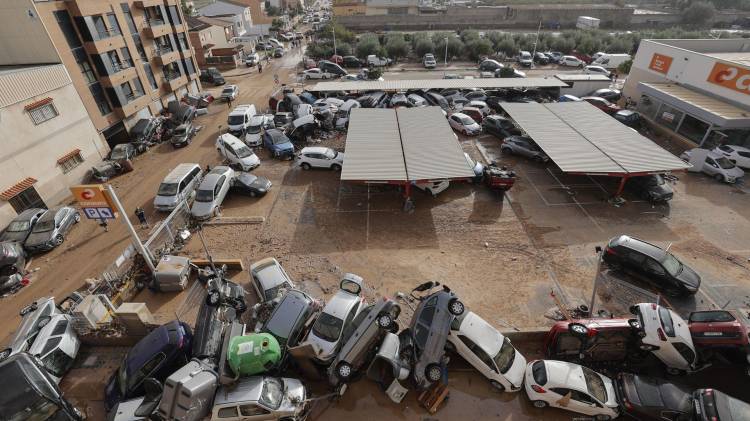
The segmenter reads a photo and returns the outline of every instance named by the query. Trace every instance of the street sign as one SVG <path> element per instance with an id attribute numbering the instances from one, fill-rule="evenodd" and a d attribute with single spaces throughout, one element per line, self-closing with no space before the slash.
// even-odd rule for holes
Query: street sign
<path id="1" fill-rule="evenodd" d="M 101 207 L 85 207 L 81 209 L 83 209 L 84 213 L 88 219 L 94 219 L 98 220 L 105 219 L 115 219 L 115 212 L 111 208 Z"/>
<path id="2" fill-rule="evenodd" d="M 104 189 L 102 185 L 80 185 L 76 186 L 72 186 L 70 189 L 75 199 L 80 206 L 86 208 L 113 208 L 115 207 Z"/>

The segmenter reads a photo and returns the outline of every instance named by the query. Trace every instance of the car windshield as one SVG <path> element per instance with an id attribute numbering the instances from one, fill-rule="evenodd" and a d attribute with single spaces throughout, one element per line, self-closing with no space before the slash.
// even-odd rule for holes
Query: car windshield
<path id="1" fill-rule="evenodd" d="M 162 196 L 172 196 L 177 194 L 178 190 L 178 184 L 176 183 L 162 183 L 159 187 L 157 194 L 157 195 Z"/>
<path id="2" fill-rule="evenodd" d="M 248 127 L 247 132 L 248 133 L 252 134 L 256 134 L 260 133 L 262 126 L 262 124 L 257 124 L 259 125 L 252 125 Z"/>
<path id="3" fill-rule="evenodd" d="M 252 150 L 248 147 L 244 145 L 241 146 L 235 150 L 236 153 L 239 158 L 244 158 L 252 156 L 254 154 Z"/>
<path id="4" fill-rule="evenodd" d="M 507 337 L 505 337 L 501 348 L 497 355 L 493 359 L 498 368 L 502 374 L 505 374 L 511 367 L 514 361 L 516 351 Z"/>
<path id="5" fill-rule="evenodd" d="M 288 143 L 288 139 L 283 135 L 279 133 L 278 135 L 274 136 L 272 136 L 272 140 L 273 144 L 281 144 Z"/>
<path id="6" fill-rule="evenodd" d="M 475 123 L 470 117 L 466 116 L 465 117 L 461 116 L 463 117 L 459 117 L 463 125 L 471 125 Z"/>
<path id="7" fill-rule="evenodd" d="M 113 160 L 117 160 L 126 158 L 126 148 L 122 147 L 123 148 L 119 147 L 116 146 L 111 152 L 110 158 Z"/>
<path id="8" fill-rule="evenodd" d="M 715 160 L 719 167 L 723 169 L 731 169 L 735 167 L 735 164 L 733 163 L 728 159 L 724 157 L 722 157 Z"/>
<path id="9" fill-rule="evenodd" d="M 273 409 L 278 409 L 282 401 L 284 390 L 283 382 L 277 378 L 268 377 L 263 379 L 263 387 L 259 401 L 263 405 Z"/>
<path id="10" fill-rule="evenodd" d="M 661 319 L 661 325 L 666 335 L 671 337 L 675 337 L 675 333 L 674 324 L 671 315 L 670 311 L 664 307 L 660 306 L 658 310 L 660 321 Z"/>
<path id="11" fill-rule="evenodd" d="M 174 135 L 177 136 L 182 136 L 186 135 L 187 131 L 187 127 L 183 126 L 179 127 L 174 130 Z"/>
<path id="12" fill-rule="evenodd" d="M 731 322 L 735 320 L 735 317 L 730 313 L 726 311 L 720 310 L 714 311 L 702 311 L 694 312 L 690 314 L 690 322 Z"/>
<path id="13" fill-rule="evenodd" d="M 339 338 L 343 325 L 343 320 L 327 313 L 322 313 L 313 326 L 312 330 L 314 334 L 320 338 L 330 342 L 334 342 Z"/>
<path id="14" fill-rule="evenodd" d="M 338 152 L 334 151 L 336 150 L 329 149 L 325 152 L 325 156 L 330 159 L 333 159 L 337 157 L 338 156 Z"/>
<path id="15" fill-rule="evenodd" d="M 209 189 L 211 190 L 198 190 L 196 194 L 195 201 L 202 202 L 212 202 L 213 200 L 213 189 Z"/>
<path id="16" fill-rule="evenodd" d="M 233 90 L 232 88 L 226 88 L 222 91 L 222 95 L 225 94 L 232 94 Z"/>
<path id="17" fill-rule="evenodd" d="M 592 395 L 600 402 L 607 402 L 607 394 L 604 382 L 601 377 L 595 372 L 585 367 L 580 367 L 582 368 L 588 391 Z"/>
<path id="18" fill-rule="evenodd" d="M 46 219 L 38 221 L 35 225 L 32 232 L 36 233 L 43 232 L 48 232 L 53 230 L 55 226 L 54 219 L 50 218 L 51 219 Z"/>
<path id="19" fill-rule="evenodd" d="M 677 276 L 682 271 L 683 267 L 682 263 L 669 253 L 666 253 L 661 263 L 667 271 L 667 272 L 673 276 Z"/>
<path id="20" fill-rule="evenodd" d="M 12 221 L 7 228 L 6 231 L 11 232 L 22 232 L 28 230 L 30 227 L 30 223 L 31 222 L 23 220 L 25 221 Z"/>
<path id="21" fill-rule="evenodd" d="M 228 124 L 231 125 L 236 125 L 243 124 L 244 122 L 244 115 L 237 115 L 231 116 L 231 114 L 228 118 Z"/>

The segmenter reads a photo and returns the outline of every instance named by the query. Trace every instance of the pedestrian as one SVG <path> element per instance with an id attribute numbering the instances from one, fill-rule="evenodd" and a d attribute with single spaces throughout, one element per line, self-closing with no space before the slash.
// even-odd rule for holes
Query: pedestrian
<path id="1" fill-rule="evenodd" d="M 207 163 L 205 172 L 208 173 L 212 170 L 211 169 L 210 164 L 209 166 Z"/>
<path id="2" fill-rule="evenodd" d="M 258 66 L 259 73 L 262 73 L 263 68 L 261 63 L 259 63 Z"/>
<path id="3" fill-rule="evenodd" d="M 100 223 L 99 225 L 103 227 L 105 232 L 108 232 L 108 224 L 106 219 L 105 218 L 101 218 L 103 219 L 100 219 Z"/>
<path id="4" fill-rule="evenodd" d="M 232 106 L 232 102 L 231 98 L 227 98 L 227 104 L 229 109 L 231 110 Z"/>
<path id="5" fill-rule="evenodd" d="M 135 210 L 135 214 L 137 217 L 140 223 L 142 229 L 146 228 L 146 229 L 150 227 L 147 221 L 144 209 L 139 206 Z"/>

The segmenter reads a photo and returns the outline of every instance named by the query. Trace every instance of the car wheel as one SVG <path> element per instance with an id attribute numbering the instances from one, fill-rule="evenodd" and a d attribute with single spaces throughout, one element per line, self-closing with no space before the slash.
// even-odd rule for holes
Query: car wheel
<path id="1" fill-rule="evenodd" d="M 505 390 L 505 386 L 498 382 L 493 380 L 493 381 L 490 382 L 492 386 L 500 392 L 504 392 Z"/>
<path id="2" fill-rule="evenodd" d="M 571 323 L 568 327 L 569 330 L 574 336 L 583 337 L 587 335 L 589 330 L 586 326 L 580 323 Z"/>
<path id="3" fill-rule="evenodd" d="M 250 191 L 249 194 L 250 197 L 256 197 L 257 195 L 258 194 L 254 191 Z"/>
<path id="4" fill-rule="evenodd" d="M 456 298 L 454 298 L 449 301 L 448 306 L 449 312 L 455 316 L 458 316 L 464 313 L 465 307 L 463 303 L 459 300 Z"/>
<path id="5" fill-rule="evenodd" d="M 325 80 L 329 78 L 328 77 L 327 75 L 323 75 L 322 78 L 323 79 Z"/>
<path id="6" fill-rule="evenodd" d="M 628 322 L 629 325 L 632 329 L 639 330 L 641 329 L 641 326 L 640 322 L 636 319 L 629 319 Z"/>
<path id="7" fill-rule="evenodd" d="M 206 303 L 211 306 L 217 306 L 219 303 L 220 299 L 220 295 L 218 291 L 212 291 L 214 292 L 210 292 L 206 298 Z"/>
<path id="8" fill-rule="evenodd" d="M 337 365 L 336 370 L 336 374 L 339 380 L 343 382 L 347 382 L 352 376 L 354 370 L 350 364 L 346 362 L 342 361 Z"/>
<path id="9" fill-rule="evenodd" d="M 81 219 L 81 217 L 79 213 L 76 213 L 74 216 L 74 221 L 75 223 L 79 223 Z"/>
<path id="10" fill-rule="evenodd" d="M 538 400 L 532 402 L 533 406 L 537 408 L 546 408 L 548 405 L 548 403 L 544 401 Z"/>
<path id="11" fill-rule="evenodd" d="M 306 163 L 302 163 L 301 166 L 304 170 L 310 170 L 311 168 L 311 167 L 308 163 L 304 162 Z"/>
<path id="12" fill-rule="evenodd" d="M 722 182 L 724 181 L 724 177 L 720 174 L 716 174 L 714 177 L 714 179 L 720 182 Z"/>
<path id="13" fill-rule="evenodd" d="M 380 328 L 384 329 L 388 329 L 392 323 L 393 321 L 390 315 L 388 314 L 383 314 L 379 316 L 378 317 L 376 321 L 376 322 Z"/>
<path id="14" fill-rule="evenodd" d="M 513 154 L 513 150 L 510 148 L 501 148 L 501 153 L 511 155 Z"/>
<path id="15" fill-rule="evenodd" d="M 6 349 L 1 352 L 0 353 L 0 360 L 3 360 L 9 357 L 12 351 L 9 347 L 8 349 Z"/>
<path id="16" fill-rule="evenodd" d="M 341 166 L 337 164 L 333 164 L 331 167 L 332 170 L 337 172 L 341 170 Z"/>
<path id="17" fill-rule="evenodd" d="M 55 235 L 54 244 L 57 246 L 61 245 L 64 241 L 64 237 L 60 234 L 59 233 L 56 237 Z"/>
<path id="18" fill-rule="evenodd" d="M 427 366 L 425 370 L 425 375 L 427 379 L 431 382 L 437 382 L 441 380 L 442 376 L 442 369 L 439 364 L 432 363 Z"/>
<path id="19" fill-rule="evenodd" d="M 305 79 L 308 80 L 310 79 L 310 76 L 309 75 L 305 75 Z"/>
<path id="20" fill-rule="evenodd" d="M 600 421 L 607 421 L 611 420 L 611 416 L 607 415 L 600 414 L 595 416 L 595 420 Z"/>

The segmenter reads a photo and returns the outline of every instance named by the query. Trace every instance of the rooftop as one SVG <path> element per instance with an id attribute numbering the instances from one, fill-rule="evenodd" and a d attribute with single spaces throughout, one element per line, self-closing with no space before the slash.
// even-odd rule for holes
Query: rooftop
<path id="1" fill-rule="evenodd" d="M 718 99 L 696 91 L 692 90 L 680 85 L 668 83 L 646 83 L 642 82 L 638 85 L 642 87 L 646 93 L 660 99 L 676 98 L 681 101 L 681 107 L 691 108 L 691 110 L 684 110 L 702 116 L 713 123 L 722 127 L 746 127 L 750 122 L 750 111 L 745 110 Z"/>
<path id="2" fill-rule="evenodd" d="M 690 51 L 710 57 L 731 62 L 744 67 L 750 67 L 750 39 L 742 38 L 731 38 L 727 39 L 671 39 L 643 40 L 645 41 L 665 45 Z"/>

